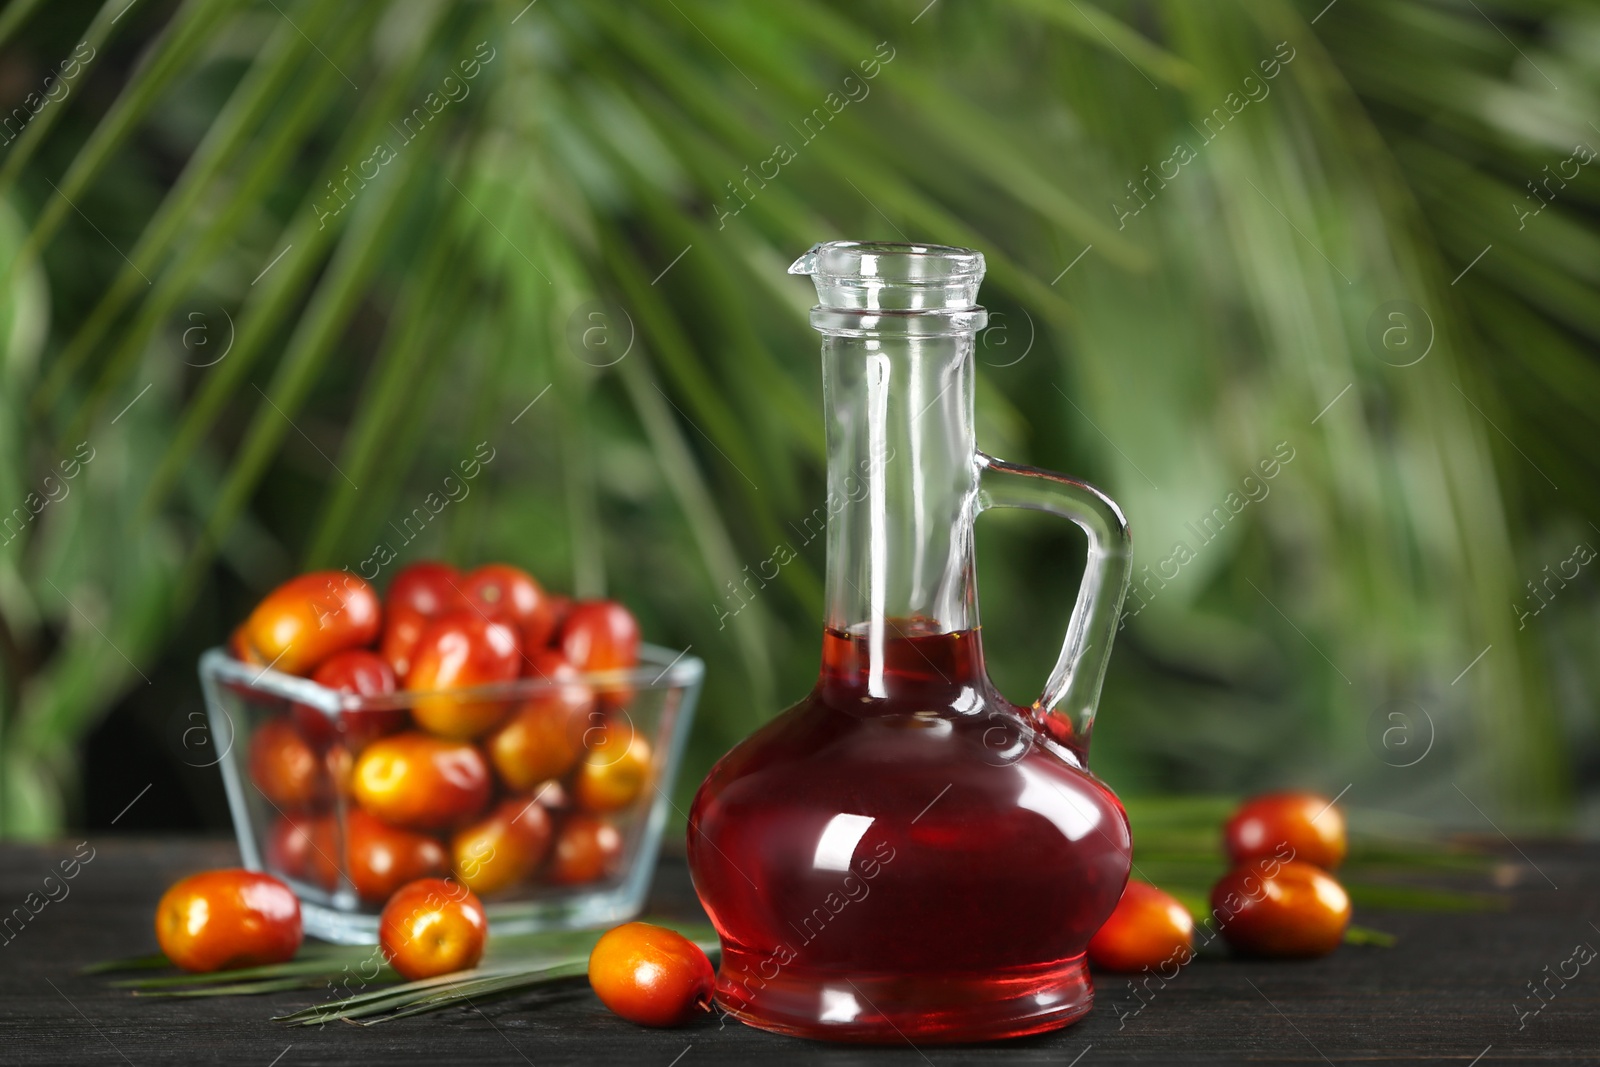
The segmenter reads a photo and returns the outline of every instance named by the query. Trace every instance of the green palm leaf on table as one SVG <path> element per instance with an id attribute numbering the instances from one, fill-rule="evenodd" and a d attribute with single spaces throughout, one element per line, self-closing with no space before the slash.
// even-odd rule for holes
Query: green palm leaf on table
<path id="1" fill-rule="evenodd" d="M 384 962 L 376 946 L 306 945 L 293 961 L 221 972 L 118 979 L 111 984 L 141 996 L 196 997 L 255 995 L 318 988 L 345 992 L 277 1019 L 297 1025 L 318 1025 L 339 1020 L 378 1022 L 507 996 L 532 988 L 559 983 L 586 974 L 588 957 L 603 930 L 584 930 L 498 935 L 492 938 L 477 969 L 407 983 Z M 160 955 L 102 963 L 86 969 L 85 973 L 102 974 L 170 966 Z M 720 948 L 714 931 L 704 924 L 672 923 L 673 928 L 711 954 Z"/>
<path id="2" fill-rule="evenodd" d="M 1353 822 L 1347 859 L 1334 874 L 1347 891 L 1358 915 L 1372 911 L 1459 912 L 1504 910 L 1509 903 L 1502 893 L 1437 885 L 1439 879 L 1481 881 L 1495 865 L 1493 857 L 1472 845 L 1446 843 L 1414 826 L 1397 825 L 1380 813 L 1357 811 L 1346 815 Z M 1218 797 L 1133 798 L 1125 805 L 1134 828 L 1134 877 L 1155 884 L 1179 900 L 1199 924 L 1213 922 L 1209 889 L 1227 869 L 1221 827 L 1238 805 L 1238 798 Z M 1345 943 L 1386 947 L 1396 943 L 1393 935 L 1361 925 L 1350 926 Z"/>

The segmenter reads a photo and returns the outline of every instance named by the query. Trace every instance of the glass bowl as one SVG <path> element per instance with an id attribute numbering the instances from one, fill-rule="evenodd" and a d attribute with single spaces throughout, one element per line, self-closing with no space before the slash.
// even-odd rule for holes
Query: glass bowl
<path id="1" fill-rule="evenodd" d="M 702 659 L 645 644 L 637 667 L 552 681 L 533 677 L 471 690 L 364 697 L 338 692 L 304 678 L 240 662 L 220 647 L 204 652 L 198 665 L 212 735 L 245 867 L 283 878 L 301 899 L 305 932 L 328 942 L 375 944 L 382 902 L 402 882 L 433 874 L 501 888 L 480 892 L 495 933 L 614 924 L 638 914 L 645 902 L 678 768 L 704 674 Z M 470 701 L 477 713 L 502 708 L 503 725 L 473 741 L 449 742 L 424 733 L 412 719 L 412 709 L 442 701 Z M 402 790 L 375 791 L 398 781 L 391 775 L 409 750 L 430 753 L 423 765 L 444 767 L 439 788 Z M 565 708 L 555 735 L 532 726 L 515 736 L 505 724 L 554 705 Z M 568 769 L 531 785 L 507 780 L 569 764 Z"/>

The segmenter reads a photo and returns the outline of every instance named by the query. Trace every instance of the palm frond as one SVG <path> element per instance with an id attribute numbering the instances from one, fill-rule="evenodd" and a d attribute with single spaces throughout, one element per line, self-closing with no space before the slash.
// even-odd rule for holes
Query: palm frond
<path id="1" fill-rule="evenodd" d="M 0 282 L 0 490 L 14 503 L 80 441 L 99 449 L 84 484 L 0 550 L 2 832 L 47 836 L 67 820 L 76 745 L 134 687 L 191 672 L 179 635 L 215 629 L 290 566 L 356 565 L 455 461 L 462 441 L 490 439 L 500 455 L 468 499 L 405 551 L 520 560 L 561 589 L 624 596 L 658 639 L 705 654 L 713 667 L 680 798 L 725 746 L 806 686 L 814 668 L 821 548 L 804 546 L 748 610 L 726 618 L 724 594 L 821 504 L 823 453 L 807 295 L 781 268 L 813 240 L 845 236 L 969 243 L 989 258 L 988 302 L 1032 339 L 1020 362 L 985 351 L 978 416 L 987 445 L 1103 482 L 1133 518 L 1142 608 L 1120 635 L 1094 760 L 1123 791 L 1228 791 L 1292 780 L 1465 823 L 1477 819 L 1457 790 L 1529 821 L 1566 812 L 1593 730 L 1590 593 L 1575 585 L 1532 623 L 1516 613 L 1530 578 L 1584 537 L 1600 481 L 1594 452 L 1600 186 L 1593 167 L 1529 193 L 1581 143 L 1597 143 L 1586 106 L 1600 91 L 1593 12 L 1539 0 L 1190 3 L 1186 0 L 1017 0 L 980 11 L 946 3 L 915 13 L 818 0 L 757 6 L 690 0 L 575 5 L 187 2 L 173 9 L 105 3 L 90 20 L 22 0 L 0 11 L 0 42 L 36 48 L 47 22 L 97 47 L 96 85 L 37 115 L 0 160 L 0 196 L 17 225 Z M 1020 691 L 1052 657 L 1077 550 L 1050 531 L 996 521 L 979 538 L 992 671 Z M 1263 497 L 1170 577 L 1173 548 L 1282 442 L 1296 454 Z M 328 197 L 449 76 L 466 90 L 334 215 Z M 638 344 L 619 366 L 594 367 L 571 350 L 569 318 L 593 300 L 627 310 Z M 1400 774 L 1372 747 L 1371 720 L 1401 699 L 1423 708 L 1438 747 Z M 1374 318 L 1395 300 L 1422 311 L 1431 348 L 1404 368 L 1371 341 Z M 228 317 L 234 344 L 215 366 L 183 365 L 181 333 L 201 306 Z M 1175 144 L 1195 157 L 1169 176 Z"/>
<path id="2" fill-rule="evenodd" d="M 293 961 L 216 972 L 119 979 L 110 984 L 142 996 L 186 998 L 269 994 L 301 989 L 345 987 L 347 993 L 278 1017 L 278 1021 L 308 1026 L 335 1021 L 363 1021 L 368 1025 L 446 1008 L 458 1004 L 475 1004 L 558 983 L 586 974 L 588 958 L 603 930 L 578 930 L 501 935 L 491 938 L 485 957 L 478 968 L 415 981 L 403 981 L 385 962 L 376 946 L 306 945 Z M 138 957 L 93 965 L 82 973 L 99 974 L 151 969 L 167 963 L 163 957 Z M 711 954 L 720 948 L 713 930 L 704 924 L 673 924 L 678 931 Z M 352 982 L 359 990 L 348 994 Z"/>

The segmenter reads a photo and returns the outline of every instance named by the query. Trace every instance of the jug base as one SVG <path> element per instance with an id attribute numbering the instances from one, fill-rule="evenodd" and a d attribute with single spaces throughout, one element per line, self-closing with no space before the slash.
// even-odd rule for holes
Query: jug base
<path id="1" fill-rule="evenodd" d="M 742 952 L 725 945 L 716 993 L 716 1006 L 748 1025 L 780 1034 L 837 1042 L 896 1044 L 978 1042 L 1025 1036 L 1066 1026 L 1086 1015 L 1093 1005 L 1093 989 L 1085 956 L 1081 953 L 1062 961 L 986 972 L 869 973 L 842 969 L 807 969 L 790 962 L 769 979 L 754 977 L 774 970 L 773 956 Z"/>

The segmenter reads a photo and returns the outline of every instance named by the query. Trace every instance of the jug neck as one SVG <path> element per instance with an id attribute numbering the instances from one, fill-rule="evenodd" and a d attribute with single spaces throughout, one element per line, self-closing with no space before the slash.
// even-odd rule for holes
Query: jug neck
<path id="1" fill-rule="evenodd" d="M 857 331 L 828 330 L 822 345 L 822 389 L 827 416 L 829 524 L 827 528 L 827 628 L 851 637 L 850 645 L 867 697 L 889 697 L 895 650 L 907 648 L 900 639 L 972 631 L 965 646 L 978 655 L 978 608 L 973 576 L 973 521 L 978 513 L 978 470 L 973 424 L 973 331 L 966 327 L 934 333 L 906 333 L 909 313 L 897 315 L 893 325 L 856 321 Z M 837 326 L 834 314 L 820 309 L 817 316 Z"/>
<path id="2" fill-rule="evenodd" d="M 937 635 L 970 633 L 970 639 L 952 643 L 981 672 L 971 535 L 978 508 L 978 468 L 973 415 L 975 338 L 987 315 L 974 301 L 985 269 L 981 254 L 965 249 L 931 246 L 834 242 L 815 246 L 789 269 L 813 278 L 819 298 L 810 320 L 821 335 L 828 458 L 827 628 L 845 641 L 830 640 L 824 656 L 829 671 L 842 667 L 859 678 L 866 699 L 888 699 L 906 676 L 893 660 Z M 836 662 L 841 650 L 848 650 L 848 665 Z"/>
<path id="3" fill-rule="evenodd" d="M 863 637 L 881 660 L 882 641 L 894 635 L 949 633 L 977 628 L 972 556 L 972 525 L 976 514 L 978 472 L 973 417 L 973 333 L 962 332 L 933 336 L 907 336 L 873 331 L 859 334 L 827 333 L 823 347 L 824 383 L 828 453 L 827 627 Z"/>

